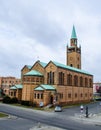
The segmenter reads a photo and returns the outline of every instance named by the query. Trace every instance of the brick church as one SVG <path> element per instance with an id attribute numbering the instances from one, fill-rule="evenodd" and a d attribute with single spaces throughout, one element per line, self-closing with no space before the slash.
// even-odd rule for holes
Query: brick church
<path id="1" fill-rule="evenodd" d="M 26 101 L 30 101 L 31 103 L 35 103 L 38 105 L 42 102 L 44 106 L 50 104 L 68 104 L 73 103 L 71 104 L 77 103 L 90 102 L 92 98 L 93 94 L 93 75 L 81 69 L 81 46 L 78 46 L 78 43 L 76 33 L 74 25 L 73 27 L 70 41 L 70 45 L 68 46 L 66 46 L 66 65 L 55 61 L 50 61 L 47 63 L 42 62 L 38 60 L 38 61 L 35 62 L 33 66 L 30 66 L 26 65 L 22 68 L 21 72 L 22 90 L 21 100 Z"/>

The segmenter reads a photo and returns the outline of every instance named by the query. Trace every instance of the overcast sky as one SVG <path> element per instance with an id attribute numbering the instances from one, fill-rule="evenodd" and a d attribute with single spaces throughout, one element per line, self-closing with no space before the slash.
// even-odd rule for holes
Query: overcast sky
<path id="1" fill-rule="evenodd" d="M 32 65 L 38 60 L 48 63 L 51 60 L 66 64 L 66 46 L 70 43 L 70 39 L 73 25 L 75 25 L 75 27 L 78 39 L 78 46 L 80 43 L 82 50 L 82 69 L 85 70 L 94 75 L 94 82 L 101 82 L 101 75 L 100 77 L 101 69 L 101 0 L 0 0 L 0 76 L 14 76 L 20 78 L 20 72 L 24 65 Z"/>

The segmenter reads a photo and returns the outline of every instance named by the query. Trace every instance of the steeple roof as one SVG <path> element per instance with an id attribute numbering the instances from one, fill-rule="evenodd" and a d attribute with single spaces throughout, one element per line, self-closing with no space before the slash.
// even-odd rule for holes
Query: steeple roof
<path id="1" fill-rule="evenodd" d="M 71 36 L 71 39 L 77 39 L 75 28 L 74 24 L 73 27 Z"/>

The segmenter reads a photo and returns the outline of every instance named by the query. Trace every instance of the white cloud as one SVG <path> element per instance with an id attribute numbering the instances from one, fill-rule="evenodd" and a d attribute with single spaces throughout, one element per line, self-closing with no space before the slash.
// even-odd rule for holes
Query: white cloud
<path id="1" fill-rule="evenodd" d="M 1 47 L 0 54 L 0 61 L 1 65 L 0 70 L 0 75 L 6 76 L 7 75 L 20 76 L 20 71 L 22 67 L 26 64 L 32 65 L 38 58 L 42 61 L 47 62 L 51 60 L 59 61 L 60 62 L 65 63 L 66 55 L 66 46 L 70 39 L 73 24 L 75 25 L 78 38 L 78 44 L 81 44 L 82 50 L 82 67 L 86 70 L 93 74 L 94 74 L 94 81 L 100 81 L 100 68 L 101 64 L 100 59 L 101 51 L 100 53 L 101 44 L 100 40 L 101 28 L 101 8 L 100 10 L 101 0 L 94 0 L 92 3 L 92 0 L 82 0 L 84 1 L 79 0 L 75 1 L 75 0 L 37 0 L 30 0 L 30 2 L 27 0 L 8 0 L 10 1 L 1 0 L 0 3 L 0 49 Z"/>

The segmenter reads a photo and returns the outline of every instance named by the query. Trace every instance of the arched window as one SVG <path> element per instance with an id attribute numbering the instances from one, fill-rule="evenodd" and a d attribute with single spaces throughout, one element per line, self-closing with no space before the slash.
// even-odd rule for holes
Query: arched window
<path id="1" fill-rule="evenodd" d="M 80 77 L 80 87 L 84 86 L 83 85 L 83 79 L 84 78 Z"/>
<path id="2" fill-rule="evenodd" d="M 59 85 L 64 85 L 64 73 L 63 72 L 59 72 Z"/>
<path id="3" fill-rule="evenodd" d="M 67 85 L 70 86 L 72 85 L 72 76 L 73 75 L 69 74 L 67 76 Z"/>
<path id="4" fill-rule="evenodd" d="M 39 99 L 39 92 L 37 95 L 37 99 Z"/>
<path id="5" fill-rule="evenodd" d="M 78 63 L 77 67 L 79 70 L 80 67 Z"/>
<path id="6" fill-rule="evenodd" d="M 88 80 L 89 79 L 85 78 L 85 87 L 88 87 Z"/>
<path id="7" fill-rule="evenodd" d="M 34 93 L 34 97 L 36 100 L 36 93 Z"/>
<path id="8" fill-rule="evenodd" d="M 92 87 L 92 79 L 89 79 L 89 87 Z"/>
<path id="9" fill-rule="evenodd" d="M 71 67 L 73 67 L 73 64 L 70 64 Z"/>
<path id="10" fill-rule="evenodd" d="M 78 86 L 78 76 L 76 74 L 74 77 L 74 86 Z"/>
<path id="11" fill-rule="evenodd" d="M 33 76 L 31 79 L 32 82 L 35 82 L 35 78 Z"/>
<path id="12" fill-rule="evenodd" d="M 50 84 L 54 84 L 54 72 L 51 72 L 47 73 L 47 83 Z"/>
<path id="13" fill-rule="evenodd" d="M 77 93 L 75 93 L 75 98 L 77 98 Z"/>
<path id="14" fill-rule="evenodd" d="M 43 99 L 43 93 L 41 93 L 40 97 L 41 95 L 41 99 Z"/>
<path id="15" fill-rule="evenodd" d="M 81 96 L 82 99 L 83 95 L 82 92 L 80 96 Z"/>

